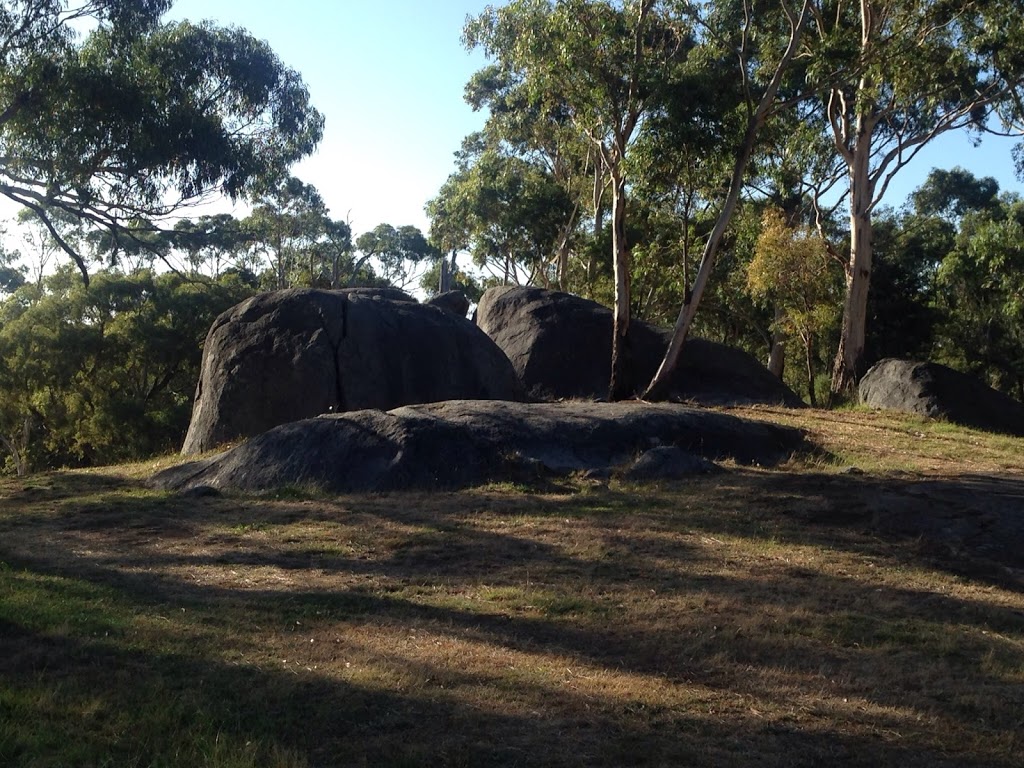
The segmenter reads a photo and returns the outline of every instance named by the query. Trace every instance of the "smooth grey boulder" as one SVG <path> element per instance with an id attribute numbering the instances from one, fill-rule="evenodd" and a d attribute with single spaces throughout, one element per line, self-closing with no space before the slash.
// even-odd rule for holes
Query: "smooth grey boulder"
<path id="1" fill-rule="evenodd" d="M 390 411 L 367 410 L 303 420 L 278 426 L 226 452 L 165 470 L 152 478 L 154 487 L 179 491 L 198 486 L 254 492 L 293 487 L 330 492 L 351 492 L 464 487 L 487 482 L 621 466 L 633 462 L 638 454 L 660 446 L 671 446 L 708 459 L 733 459 L 742 463 L 772 464 L 789 457 L 804 445 L 801 431 L 682 405 L 637 403 L 519 403 L 499 401 L 451 401 L 398 408 Z"/>
<path id="2" fill-rule="evenodd" d="M 479 302 L 475 321 L 510 359 L 529 396 L 541 400 L 571 399 L 602 399 L 607 396 L 610 377 L 612 311 L 595 302 L 565 293 L 535 288 L 504 286 L 488 289 Z M 719 405 L 742 404 L 782 404 L 793 407 L 804 406 L 802 400 L 754 358 L 744 352 L 721 344 L 693 338 L 686 341 L 678 369 L 673 376 L 669 399 Z M 640 391 L 650 382 L 661 362 L 672 332 L 634 320 L 630 325 L 633 386 Z"/>
<path id="3" fill-rule="evenodd" d="M 325 413 L 373 408 L 390 409 L 403 405 L 461 398 L 522 400 L 522 388 L 507 358 L 484 333 L 467 320 L 435 307 L 425 306 L 392 289 L 336 291 L 293 289 L 255 296 L 218 316 L 207 337 L 190 426 L 181 453 L 195 454 L 239 438 L 259 434 L 275 426 Z"/>
<path id="4" fill-rule="evenodd" d="M 986 385 L 980 380 L 937 363 L 902 360 L 890 358 L 878 362 L 865 374 L 859 385 L 859 397 L 861 402 L 872 407 L 906 412 L 930 418 L 940 419 L 988 431 L 1024 436 L 1024 404 Z"/>

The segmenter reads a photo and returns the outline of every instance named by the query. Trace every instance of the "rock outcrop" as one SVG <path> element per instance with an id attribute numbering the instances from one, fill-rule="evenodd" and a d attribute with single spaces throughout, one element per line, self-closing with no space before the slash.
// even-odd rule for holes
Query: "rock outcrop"
<path id="1" fill-rule="evenodd" d="M 522 388 L 506 356 L 470 321 L 438 308 L 424 305 L 393 289 L 335 291 L 293 289 L 255 296 L 218 316 L 207 337 L 191 423 L 181 452 L 185 454 L 198 453 L 239 438 L 252 436 L 278 425 L 326 413 L 373 408 L 388 410 L 403 405 L 462 398 L 521 400 Z"/>
<path id="2" fill-rule="evenodd" d="M 475 321 L 508 356 L 530 396 L 541 401 L 568 398 L 601 399 L 607 397 L 610 375 L 612 311 L 598 303 L 564 293 L 534 288 L 502 287 L 489 289 L 479 302 Z M 670 399 L 711 404 L 783 404 L 797 408 L 804 405 L 798 396 L 749 354 L 721 344 L 693 338 L 687 341 L 670 390 Z M 633 385 L 638 391 L 648 384 L 662 360 L 671 332 L 635 320 L 630 326 Z"/>
<path id="3" fill-rule="evenodd" d="M 862 403 L 873 407 L 906 412 L 930 418 L 943 419 L 951 422 L 984 430 L 1024 436 L 1024 404 L 985 385 L 982 381 L 942 365 L 929 362 L 919 362 L 889 358 L 876 363 L 864 376 L 859 385 L 859 396 Z"/>
<path id="4" fill-rule="evenodd" d="M 350 492 L 464 487 L 485 482 L 625 466 L 654 447 L 672 446 L 710 460 L 730 458 L 743 463 L 771 464 L 786 458 L 803 445 L 803 435 L 795 429 L 741 419 L 725 414 L 681 405 L 637 403 L 518 403 L 495 401 L 452 401 L 397 408 L 391 411 L 367 410 L 303 420 L 278 426 L 224 453 L 163 471 L 152 479 L 156 487 L 185 491 L 192 488 L 233 489 L 250 492 L 296 487 L 327 492 Z"/>

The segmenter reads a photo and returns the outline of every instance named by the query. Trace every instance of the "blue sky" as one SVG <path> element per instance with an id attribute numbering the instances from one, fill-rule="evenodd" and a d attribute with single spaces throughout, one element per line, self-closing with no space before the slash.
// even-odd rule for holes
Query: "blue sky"
<path id="1" fill-rule="evenodd" d="M 258 38 L 268 41 L 283 62 L 303 75 L 314 104 L 326 117 L 325 137 L 317 152 L 294 168 L 295 175 L 320 190 L 334 218 L 349 220 L 356 235 L 384 222 L 396 225 L 413 224 L 427 232 L 428 222 L 423 209 L 455 167 L 453 155 L 466 135 L 482 126 L 484 115 L 473 112 L 463 100 L 464 84 L 486 62 L 480 52 L 467 52 L 459 41 L 466 16 L 479 14 L 488 4 L 487 0 L 259 0 L 176 0 L 168 18 L 211 19 L 223 25 L 243 27 Z M 948 134 L 927 147 L 894 181 L 883 203 L 897 208 L 933 167 L 964 166 L 978 176 L 995 176 L 1002 189 L 1024 193 L 1024 185 L 1015 179 L 1010 152 L 1014 140 L 986 138 L 981 148 L 972 148 L 964 136 Z"/>
<path id="2" fill-rule="evenodd" d="M 171 11 L 171 18 L 208 19 L 245 28 L 256 37 L 268 41 L 283 62 L 303 75 L 315 105 L 326 117 L 325 137 L 317 153 L 296 167 L 295 174 L 320 190 L 334 218 L 349 219 L 357 234 L 384 222 L 398 225 L 411 224 L 427 229 L 423 207 L 454 169 L 453 155 L 467 134 L 482 127 L 483 115 L 473 113 L 463 100 L 463 88 L 470 75 L 484 64 L 482 56 L 465 51 L 459 39 L 467 14 L 477 14 L 488 4 L 483 0 L 299 0 L 278 3 L 265 0 L 178 0 Z"/>
<path id="3" fill-rule="evenodd" d="M 296 167 L 296 175 L 319 188 L 335 218 L 349 218 L 356 234 L 384 222 L 428 227 L 423 207 L 453 170 L 453 154 L 464 136 L 482 126 L 483 116 L 472 112 L 462 99 L 463 87 L 470 75 L 485 63 L 480 53 L 468 53 L 459 42 L 466 15 L 481 12 L 487 0 L 294 0 L 290 3 L 261 0 L 177 0 L 171 16 L 195 20 L 210 18 L 223 24 L 236 25 L 269 42 L 285 63 L 302 73 L 317 108 L 326 115 L 326 133 L 319 152 Z M 995 176 L 1004 190 L 1024 190 L 1014 176 L 1010 154 L 1013 141 L 989 138 L 976 150 L 961 135 L 947 135 L 934 143 L 896 177 L 884 202 L 897 208 L 933 167 L 965 166 L 978 176 Z"/>

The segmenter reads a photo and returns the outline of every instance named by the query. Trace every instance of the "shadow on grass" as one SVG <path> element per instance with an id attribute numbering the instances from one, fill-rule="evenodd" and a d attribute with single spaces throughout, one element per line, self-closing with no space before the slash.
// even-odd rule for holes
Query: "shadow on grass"
<path id="1" fill-rule="evenodd" d="M 1024 622 L 1019 606 L 870 581 L 787 561 L 789 544 L 914 567 L 938 567 L 1012 586 L 1020 552 L 1004 552 L 1007 521 L 1024 488 L 1018 481 L 979 478 L 939 485 L 855 477 L 739 473 L 664 489 L 628 489 L 544 498 L 490 494 L 401 495 L 278 503 L 257 499 L 185 499 L 88 481 L 42 493 L 40 508 L 78 492 L 89 497 L 43 516 L 0 518 L 0 579 L 17 598 L 0 613 L 0 669 L 7 709 L 25 725 L 0 732 L 0 763 L 67 764 L 66 740 L 38 734 L 40 728 L 79 739 L 80 764 L 188 765 L 221 748 L 263 764 L 362 765 L 1009 765 L 1020 740 L 1022 697 L 1009 685 L 1024 667 L 1020 646 Z M 765 555 L 732 564 L 725 538 L 765 544 Z M 455 655 L 410 650 L 408 633 L 426 633 L 437 647 L 453 642 Z M 238 582 L 237 571 L 291 579 L 275 588 Z M 600 685 L 577 683 L 562 665 L 606 681 Z M 932 547 L 920 526 L 942 519 Z M 938 678 L 921 672 L 939 666 Z"/>

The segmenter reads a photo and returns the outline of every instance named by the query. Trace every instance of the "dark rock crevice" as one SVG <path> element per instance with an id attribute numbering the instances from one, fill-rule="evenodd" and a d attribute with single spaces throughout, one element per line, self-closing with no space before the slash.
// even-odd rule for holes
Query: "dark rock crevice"
<path id="1" fill-rule="evenodd" d="M 230 441 L 259 434 L 275 426 L 327 413 L 368 408 L 389 409 L 408 404 L 467 398 L 522 399 L 522 389 L 508 359 L 483 332 L 463 317 L 420 304 L 397 291 L 293 289 L 255 296 L 217 318 L 206 340 L 202 370 L 189 431 L 181 453 L 199 453 Z"/>

